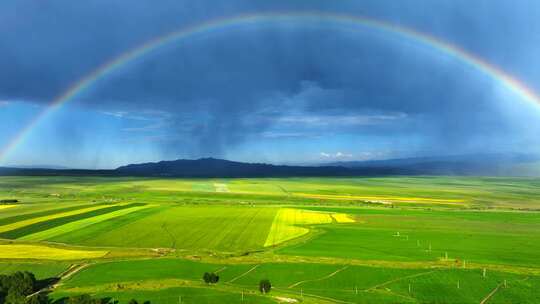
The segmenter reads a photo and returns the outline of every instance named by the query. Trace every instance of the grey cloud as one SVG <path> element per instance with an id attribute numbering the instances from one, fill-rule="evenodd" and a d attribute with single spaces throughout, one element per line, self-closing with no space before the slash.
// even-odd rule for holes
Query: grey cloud
<path id="1" fill-rule="evenodd" d="M 427 147 L 435 150 L 462 149 L 481 149 L 486 143 L 495 147 L 512 138 L 519 137 L 525 124 L 520 118 L 526 110 L 509 113 L 504 105 L 520 105 L 515 96 L 502 97 L 493 90 L 494 82 L 478 71 L 433 49 L 366 31 L 342 31 L 322 23 L 318 26 L 290 27 L 252 25 L 233 30 L 210 33 L 166 47 L 100 80 L 97 85 L 72 102 L 122 119 L 141 120 L 141 125 L 123 128 L 130 133 L 149 132 L 146 136 L 169 153 L 222 156 L 226 150 L 256 136 L 283 138 L 306 134 L 342 133 L 392 137 L 423 136 Z M 100 0 L 91 2 L 24 0 L 6 0 L 0 6 L 0 26 L 5 29 L 0 34 L 0 99 L 5 100 L 28 100 L 45 105 L 102 63 L 152 38 L 188 25 L 222 16 L 254 11 L 315 9 L 376 17 L 436 35 L 456 43 L 528 79 L 538 76 L 540 62 L 513 58 L 516 53 L 531 58 L 531 48 L 540 52 L 538 35 L 530 34 L 540 32 L 540 14 L 531 9 L 540 5 L 530 2 L 520 5 L 507 1 L 452 1 L 417 0 L 404 2 L 354 1 L 232 1 L 221 3 L 214 1 L 144 1 Z M 152 110 L 167 115 L 149 115 Z"/>

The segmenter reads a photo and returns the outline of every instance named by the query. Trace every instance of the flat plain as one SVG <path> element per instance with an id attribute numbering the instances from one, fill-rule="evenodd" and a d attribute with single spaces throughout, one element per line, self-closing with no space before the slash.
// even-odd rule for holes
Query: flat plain
<path id="1" fill-rule="evenodd" d="M 540 297 L 540 178 L 440 177 L 197 179 L 78 177 L 0 177 L 0 198 L 19 200 L 16 204 L 0 205 L 0 273 L 28 270 L 34 272 L 38 278 L 62 277 L 60 283 L 50 294 L 56 301 L 67 296 L 86 293 L 101 297 L 111 297 L 126 303 L 132 298 L 160 303 L 263 303 L 290 302 L 317 303 L 539 303 Z M 221 278 L 217 284 L 206 284 L 201 280 L 204 272 L 216 272 Z M 257 286 L 262 279 L 269 279 L 273 287 L 269 294 L 260 294 Z"/>

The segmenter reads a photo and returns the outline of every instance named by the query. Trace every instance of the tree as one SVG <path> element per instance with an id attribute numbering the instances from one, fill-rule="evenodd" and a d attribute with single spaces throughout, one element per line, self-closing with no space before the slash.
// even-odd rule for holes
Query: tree
<path id="1" fill-rule="evenodd" d="M 206 284 L 210 284 L 210 273 L 206 272 L 205 272 L 203 276 L 203 279 Z"/>
<path id="2" fill-rule="evenodd" d="M 35 277 L 32 273 L 28 272 L 19 272 L 14 273 L 10 275 L 4 275 L 0 276 L 0 303 L 13 304 L 23 304 L 27 302 L 26 297 L 34 292 L 36 288 L 36 281 Z M 33 299 L 34 302 L 37 299 Z"/>
<path id="3" fill-rule="evenodd" d="M 259 285 L 259 289 L 261 293 L 265 294 L 269 292 L 270 292 L 272 286 L 271 285 L 270 281 L 268 279 L 264 279 L 260 281 Z"/>
<path id="4" fill-rule="evenodd" d="M 218 282 L 219 281 L 219 277 L 217 274 L 213 273 L 205 272 L 203 276 L 203 279 L 206 284 L 214 284 Z"/>
<path id="5" fill-rule="evenodd" d="M 212 283 L 214 284 L 218 283 L 219 279 L 219 276 L 216 274 L 215 273 L 211 273 L 211 278 L 210 276 L 211 282 Z"/>
<path id="6" fill-rule="evenodd" d="M 138 301 L 134 299 L 131 299 L 128 304 L 138 304 Z"/>

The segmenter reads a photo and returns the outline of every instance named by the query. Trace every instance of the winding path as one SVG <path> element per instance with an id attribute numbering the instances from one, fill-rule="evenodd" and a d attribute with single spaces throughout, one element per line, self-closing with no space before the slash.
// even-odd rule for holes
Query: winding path
<path id="1" fill-rule="evenodd" d="M 251 272 L 253 271 L 260 266 L 259 264 L 252 267 L 252 268 L 240 275 L 234 278 L 227 282 L 230 283 L 231 283 L 245 276 Z"/>
<path id="2" fill-rule="evenodd" d="M 403 277 L 401 277 L 387 281 L 369 288 L 364 290 L 365 291 L 373 290 L 387 285 L 389 284 L 403 280 L 417 277 L 430 274 L 435 272 L 438 270 L 433 270 L 433 271 L 418 273 L 416 274 Z"/>
<path id="3" fill-rule="evenodd" d="M 342 271 L 348 268 L 350 266 L 345 266 L 341 268 L 328 275 L 321 278 L 309 280 L 300 281 L 289 286 L 288 285 L 289 290 L 291 288 L 293 288 L 301 284 L 308 282 L 313 282 L 325 280 L 332 277 Z"/>

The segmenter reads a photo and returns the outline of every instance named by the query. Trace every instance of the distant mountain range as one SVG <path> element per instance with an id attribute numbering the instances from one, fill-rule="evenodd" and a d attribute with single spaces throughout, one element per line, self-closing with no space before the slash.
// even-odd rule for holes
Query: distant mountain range
<path id="1" fill-rule="evenodd" d="M 386 169 L 391 168 L 402 170 L 406 172 L 417 174 L 436 175 L 466 175 L 489 176 L 540 176 L 540 157 L 526 154 L 471 154 L 467 155 L 462 155 L 431 157 L 422 157 L 384 160 L 362 161 L 336 162 L 324 164 L 331 166 L 338 166 L 353 169 L 365 169 L 369 168 L 373 169 L 382 168 Z"/>
<path id="2" fill-rule="evenodd" d="M 540 158 L 527 155 L 509 154 L 480 154 L 476 155 L 469 155 L 434 157 L 427 157 L 370 161 L 337 162 L 310 166 L 276 165 L 260 163 L 245 163 L 212 158 L 204 158 L 193 160 L 182 159 L 178 160 L 126 165 L 113 170 L 87 170 L 65 169 L 29 168 L 0 168 L 0 175 L 84 175 L 107 176 L 174 177 L 287 177 L 362 176 L 413 175 L 454 175 L 477 176 L 540 176 Z"/>

